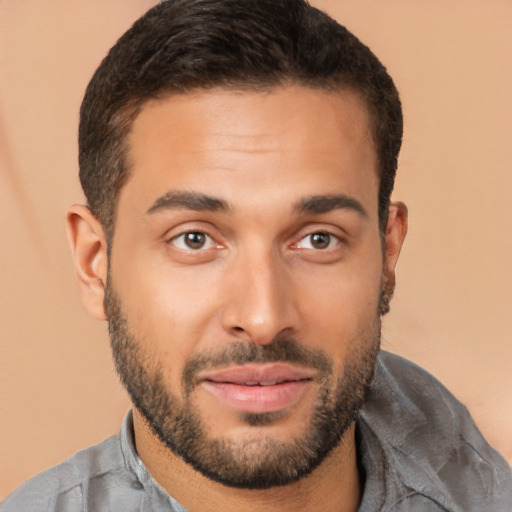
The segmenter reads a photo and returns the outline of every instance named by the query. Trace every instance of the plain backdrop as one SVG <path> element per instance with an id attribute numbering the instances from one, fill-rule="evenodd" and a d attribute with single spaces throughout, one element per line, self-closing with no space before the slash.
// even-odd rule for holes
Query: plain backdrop
<path id="1" fill-rule="evenodd" d="M 508 0 L 319 0 L 311 2 L 332 14 L 371 47 L 388 68 L 402 94 L 405 118 L 405 136 L 394 197 L 410 205 L 410 230 L 398 267 L 398 284 L 390 315 L 385 320 L 383 347 L 414 360 L 440 378 L 469 409 L 490 442 L 512 462 L 512 353 L 511 332 L 512 302 L 512 66 L 512 3 Z M 111 366 L 106 326 L 88 318 L 81 308 L 64 231 L 64 215 L 69 204 L 83 201 L 77 177 L 76 136 L 79 104 L 88 80 L 102 57 L 124 30 L 155 1 L 145 0 L 1 0 L 0 11 L 0 498 L 30 476 L 117 431 L 129 404 Z"/>

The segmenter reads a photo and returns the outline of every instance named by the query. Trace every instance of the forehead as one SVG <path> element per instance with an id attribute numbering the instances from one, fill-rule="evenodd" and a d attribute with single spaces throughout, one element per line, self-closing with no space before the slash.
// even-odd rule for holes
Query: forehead
<path id="1" fill-rule="evenodd" d="M 192 190 L 222 196 L 238 190 L 277 192 L 285 199 L 285 190 L 301 193 L 309 187 L 325 188 L 311 193 L 356 193 L 350 188 L 367 188 L 375 198 L 378 184 L 375 148 L 372 137 L 368 110 L 363 100 L 351 90 L 329 91 L 298 86 L 276 88 L 263 92 L 234 91 L 219 89 L 170 96 L 146 103 L 133 123 L 128 139 L 128 161 L 131 177 L 121 193 L 120 201 L 127 195 L 139 200 L 146 196 L 148 203 L 168 190 Z"/>

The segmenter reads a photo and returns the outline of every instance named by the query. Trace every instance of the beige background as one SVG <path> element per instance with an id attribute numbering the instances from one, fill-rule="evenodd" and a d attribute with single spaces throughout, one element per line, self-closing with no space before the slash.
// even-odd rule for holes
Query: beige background
<path id="1" fill-rule="evenodd" d="M 391 71 L 403 96 L 406 130 L 395 197 L 405 200 L 410 206 L 410 231 L 398 270 L 398 288 L 390 316 L 385 320 L 384 347 L 413 359 L 434 373 L 466 404 L 491 442 L 512 462 L 512 355 L 511 330 L 512 302 L 512 103 L 511 99 L 512 3 L 508 0 L 337 0 L 312 1 L 335 16 L 374 50 Z M 105 326 L 94 322 L 81 311 L 64 232 L 64 215 L 68 204 L 82 200 L 77 177 L 76 150 L 77 111 L 86 83 L 102 56 L 129 24 L 155 2 L 147 0 L 0 0 L 0 497 L 5 495 L 26 478 L 118 430 L 128 403 L 112 370 Z"/>

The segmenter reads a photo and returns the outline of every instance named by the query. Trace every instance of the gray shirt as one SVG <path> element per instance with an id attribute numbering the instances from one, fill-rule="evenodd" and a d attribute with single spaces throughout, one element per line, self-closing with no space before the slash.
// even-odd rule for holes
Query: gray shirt
<path id="1" fill-rule="evenodd" d="M 359 512 L 393 511 L 512 512 L 512 473 L 503 458 L 489 446 L 475 426 L 467 410 L 432 376 L 417 366 L 397 356 L 382 351 L 378 359 L 375 378 L 364 408 L 357 422 L 356 434 L 359 463 L 364 485 Z M 188 512 L 185 508 L 170 496 L 153 480 L 135 450 L 132 415 L 128 412 L 119 434 L 76 454 L 65 462 L 34 477 L 19 488 L 2 505 L 1 512 Z"/>

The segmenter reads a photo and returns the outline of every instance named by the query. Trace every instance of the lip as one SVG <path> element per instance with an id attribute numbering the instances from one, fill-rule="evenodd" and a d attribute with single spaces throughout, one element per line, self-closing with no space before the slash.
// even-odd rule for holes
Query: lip
<path id="1" fill-rule="evenodd" d="M 236 366 L 206 373 L 201 376 L 201 386 L 229 407 L 242 412 L 256 413 L 275 412 L 291 406 L 298 402 L 311 385 L 314 372 L 310 369 L 301 368 L 281 363 L 271 363 L 262 365 L 250 365 Z"/>

